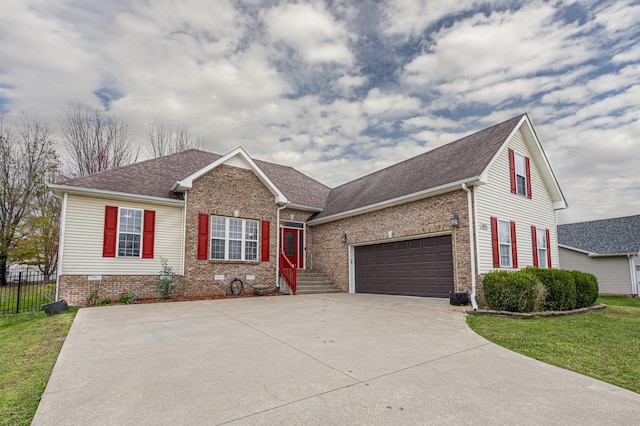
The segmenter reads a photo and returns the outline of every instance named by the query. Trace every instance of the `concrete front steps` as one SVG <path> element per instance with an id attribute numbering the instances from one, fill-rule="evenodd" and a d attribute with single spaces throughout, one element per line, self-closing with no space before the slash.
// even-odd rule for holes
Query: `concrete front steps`
<path id="1" fill-rule="evenodd" d="M 296 295 L 312 294 L 335 293 L 340 292 L 326 274 L 321 272 L 306 272 L 298 270 L 297 275 L 297 288 Z"/>

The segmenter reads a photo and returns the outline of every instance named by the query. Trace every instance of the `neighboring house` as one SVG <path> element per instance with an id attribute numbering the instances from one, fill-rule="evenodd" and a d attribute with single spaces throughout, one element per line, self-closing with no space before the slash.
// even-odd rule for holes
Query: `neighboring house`
<path id="1" fill-rule="evenodd" d="M 560 265 L 563 269 L 580 270 L 594 274 L 598 280 L 600 294 L 622 294 L 638 296 L 640 277 L 640 215 L 631 216 L 561 225 L 558 226 L 558 233 Z"/>
<path id="2" fill-rule="evenodd" d="M 294 290 L 295 280 L 286 267 L 292 263 L 300 274 L 312 270 L 326 273 L 341 291 L 437 297 L 448 297 L 450 290 L 480 295 L 482 275 L 495 269 L 511 270 L 530 265 L 553 267 L 558 265 L 555 211 L 568 206 L 529 119 L 525 114 L 343 185 L 331 189 L 292 168 L 253 159 L 240 147 L 223 156 L 196 149 L 50 185 L 55 194 L 63 198 L 59 268 L 60 295 L 72 304 L 84 304 L 89 296 L 114 297 L 123 289 L 138 291 L 144 297 L 154 297 L 152 284 L 160 269 L 164 257 L 179 275 L 182 295 L 201 295 L 225 292 L 229 281 L 238 276 L 250 290 L 254 284 L 266 284 L 273 290 L 286 276 Z"/>

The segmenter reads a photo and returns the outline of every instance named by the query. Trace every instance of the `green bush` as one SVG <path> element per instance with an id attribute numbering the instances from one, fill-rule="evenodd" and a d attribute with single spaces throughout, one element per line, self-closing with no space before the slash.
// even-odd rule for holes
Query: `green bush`
<path id="1" fill-rule="evenodd" d="M 556 311 L 569 310 L 575 309 L 576 305 L 576 286 L 572 272 L 558 269 L 548 269 L 532 267 L 526 267 L 523 271 L 528 272 L 536 276 L 539 281 L 543 284 L 546 290 L 546 296 L 543 309 Z"/>
<path id="2" fill-rule="evenodd" d="M 159 275 L 155 282 L 156 290 L 162 300 L 171 299 L 176 289 L 176 282 L 175 284 L 176 275 L 173 271 L 172 267 L 168 265 L 167 259 L 163 257 L 161 260 L 162 267 Z"/>
<path id="3" fill-rule="evenodd" d="M 118 300 L 119 303 L 128 304 L 138 299 L 139 298 L 138 294 L 132 291 L 122 290 L 121 291 Z"/>
<path id="4" fill-rule="evenodd" d="M 597 278 L 592 274 L 575 270 L 570 272 L 573 276 L 576 288 L 576 308 L 588 307 L 593 305 L 598 297 L 599 291 Z"/>
<path id="5" fill-rule="evenodd" d="M 542 309 L 546 294 L 545 288 L 538 280 L 535 275 L 526 270 L 513 272 L 501 271 L 494 271 L 485 275 L 483 281 L 483 287 L 485 302 L 490 309 L 517 312 L 527 312 L 538 311 Z"/>

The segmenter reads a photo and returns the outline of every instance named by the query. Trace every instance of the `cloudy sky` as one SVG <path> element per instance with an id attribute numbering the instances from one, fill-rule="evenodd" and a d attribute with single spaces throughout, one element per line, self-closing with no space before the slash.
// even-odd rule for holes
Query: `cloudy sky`
<path id="1" fill-rule="evenodd" d="M 241 144 L 255 158 L 291 165 L 332 187 L 525 112 L 529 114 L 571 208 L 559 213 L 559 223 L 640 214 L 640 0 L 523 1 L 421 0 L 369 1 L 152 0 L 2 0 L 0 8 L 0 109 L 9 119 L 23 111 L 47 121 L 56 132 L 59 118 L 71 101 L 104 108 L 126 119 L 143 141 L 150 122 L 159 122 L 186 127 L 203 141 L 206 149 L 222 154 Z"/>

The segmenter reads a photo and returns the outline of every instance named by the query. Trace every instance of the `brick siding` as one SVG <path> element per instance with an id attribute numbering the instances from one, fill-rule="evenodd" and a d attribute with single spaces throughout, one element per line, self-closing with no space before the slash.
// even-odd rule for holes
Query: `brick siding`
<path id="1" fill-rule="evenodd" d="M 471 270 L 469 244 L 469 225 L 467 211 L 467 196 L 464 191 L 458 190 L 428 198 L 327 223 L 308 227 L 308 245 L 312 249 L 307 261 L 313 269 L 327 273 L 336 286 L 345 292 L 349 292 L 349 271 L 348 246 L 352 244 L 373 243 L 382 243 L 389 240 L 446 233 L 452 233 L 454 269 L 454 288 L 458 291 L 471 291 Z M 459 226 L 453 230 L 450 221 L 451 217 L 454 212 L 459 215 Z M 345 233 L 347 237 L 347 244 L 341 243 L 340 238 Z"/>

